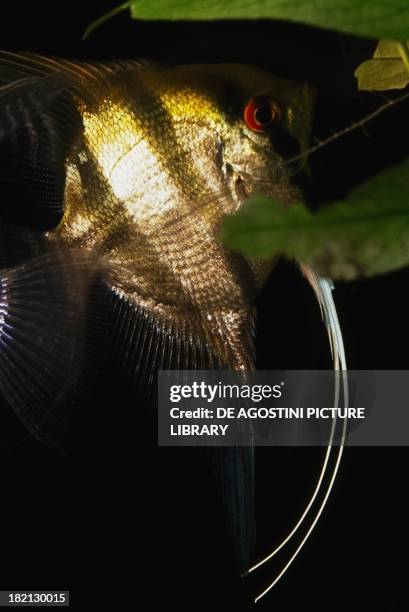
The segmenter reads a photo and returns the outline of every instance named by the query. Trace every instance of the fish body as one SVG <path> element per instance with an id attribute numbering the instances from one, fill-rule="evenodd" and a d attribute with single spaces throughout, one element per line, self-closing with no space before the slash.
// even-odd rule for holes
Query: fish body
<path id="1" fill-rule="evenodd" d="M 46 237 L 49 241 L 96 252 L 109 262 L 110 271 L 108 281 L 116 292 L 150 312 L 164 329 L 173 329 L 209 348 L 217 362 L 236 369 L 250 369 L 254 366 L 251 336 L 254 299 L 271 270 L 272 262 L 260 262 L 229 251 L 219 242 L 218 233 L 224 215 L 238 210 L 254 190 L 268 193 L 284 206 L 302 197 L 284 168 L 283 159 L 274 147 L 274 133 L 254 133 L 243 121 L 243 111 L 248 101 L 266 95 L 277 101 L 282 116 L 276 131 L 286 131 L 302 148 L 307 142 L 311 117 L 311 95 L 308 88 L 277 78 L 255 67 L 239 65 L 206 65 L 165 68 L 141 65 L 135 62 L 116 68 L 77 68 L 71 76 L 73 100 L 81 125 L 65 160 L 66 176 L 62 221 Z"/>

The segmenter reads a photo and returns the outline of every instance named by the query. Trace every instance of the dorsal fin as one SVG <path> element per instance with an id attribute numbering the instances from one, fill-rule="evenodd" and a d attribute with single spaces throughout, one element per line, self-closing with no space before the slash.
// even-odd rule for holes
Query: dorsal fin
<path id="1" fill-rule="evenodd" d="M 89 81 L 100 82 L 104 77 L 111 76 L 124 71 L 131 70 L 148 65 L 145 61 L 138 60 L 99 62 L 86 62 L 43 56 L 38 54 L 28 53 L 17 53 L 5 51 L 0 51 L 0 85 L 11 81 L 18 80 L 22 78 L 43 76 L 52 73 L 59 72 L 71 77 L 73 83 L 77 83 L 80 81 Z"/>
<path id="2" fill-rule="evenodd" d="M 8 137 L 14 133 L 28 122 L 33 120 L 46 111 L 54 98 L 66 88 L 67 80 L 62 73 L 54 73 L 53 74 L 20 78 L 19 80 L 10 82 L 0 86 L 0 140 Z"/>

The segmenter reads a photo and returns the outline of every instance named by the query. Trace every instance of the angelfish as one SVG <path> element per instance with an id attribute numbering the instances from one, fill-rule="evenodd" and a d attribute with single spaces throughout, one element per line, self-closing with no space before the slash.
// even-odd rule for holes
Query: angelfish
<path id="1" fill-rule="evenodd" d="M 120 337 L 127 369 L 134 377 L 150 380 L 157 368 L 203 369 L 215 367 L 245 371 L 254 368 L 253 332 L 254 300 L 275 262 L 258 261 L 228 250 L 218 239 L 223 216 L 238 211 L 250 194 L 257 191 L 269 195 L 284 208 L 303 197 L 293 179 L 298 169 L 285 164 L 286 156 L 300 154 L 308 148 L 313 102 L 309 85 L 293 83 L 252 66 L 233 64 L 163 67 L 136 62 L 80 63 L 29 55 L 0 54 L 0 133 L 3 147 L 10 151 L 0 169 L 0 185 L 7 187 L 7 199 L 3 207 L 0 252 L 0 388 L 3 395 L 33 430 L 43 427 L 48 408 L 60 400 L 85 353 L 83 335 L 88 291 L 97 283 L 109 294 L 110 322 Z M 238 458 L 229 450 L 229 460 L 237 461 L 243 473 L 251 468 L 251 461 L 243 452 Z M 240 492 L 235 493 L 232 504 L 242 505 Z M 2 90 L 6 101 L 2 107 Z"/>

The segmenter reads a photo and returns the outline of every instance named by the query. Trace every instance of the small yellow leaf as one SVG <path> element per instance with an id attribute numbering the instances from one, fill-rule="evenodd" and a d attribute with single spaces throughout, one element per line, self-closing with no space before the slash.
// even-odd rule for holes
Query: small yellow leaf
<path id="1" fill-rule="evenodd" d="M 362 63 L 356 70 L 354 74 L 358 80 L 358 86 L 359 90 L 380 91 L 394 89 L 402 89 L 409 84 L 409 73 L 404 63 L 403 63 L 397 42 L 381 40 L 378 44 L 374 53 L 373 58 Z"/>
<path id="2" fill-rule="evenodd" d="M 373 57 L 376 58 L 391 58 L 400 59 L 400 56 L 397 43 L 392 41 L 380 40 L 375 50 Z"/>
<path id="3" fill-rule="evenodd" d="M 358 67 L 354 73 L 358 80 L 358 88 L 361 90 L 370 90 L 380 91 L 394 89 L 401 89 L 405 87 L 409 84 L 409 74 L 404 65 L 401 59 L 372 59 L 364 62 Z"/>

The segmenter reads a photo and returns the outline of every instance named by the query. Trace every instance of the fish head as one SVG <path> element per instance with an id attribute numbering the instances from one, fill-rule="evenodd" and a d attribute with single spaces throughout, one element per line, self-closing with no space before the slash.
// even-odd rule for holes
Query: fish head
<path id="1" fill-rule="evenodd" d="M 169 70 L 168 77 L 173 83 L 162 97 L 172 119 L 178 142 L 189 156 L 189 166 L 202 179 L 195 182 L 196 190 L 193 194 L 200 198 L 225 193 L 221 213 L 237 211 L 252 192 L 256 191 L 272 197 L 285 206 L 302 197 L 294 178 L 302 169 L 305 164 L 311 126 L 314 94 L 311 87 L 305 83 L 298 83 L 274 76 L 264 70 L 253 66 L 237 64 L 183 66 Z"/>

